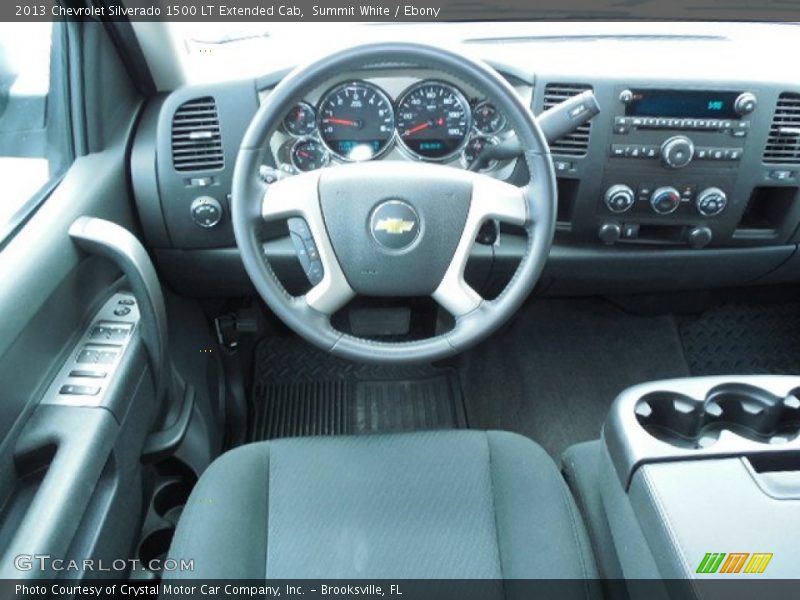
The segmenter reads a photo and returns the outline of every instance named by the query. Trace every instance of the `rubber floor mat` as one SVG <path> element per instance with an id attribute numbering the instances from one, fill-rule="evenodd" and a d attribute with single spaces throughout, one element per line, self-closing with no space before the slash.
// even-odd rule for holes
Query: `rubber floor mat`
<path id="1" fill-rule="evenodd" d="M 426 365 L 402 366 L 383 366 L 358 364 L 329 355 L 294 337 L 267 338 L 257 347 L 255 363 L 255 379 L 249 437 L 251 441 L 297 436 L 353 434 L 426 429 L 463 428 L 467 426 L 459 380 L 454 370 Z"/>
<path id="2" fill-rule="evenodd" d="M 680 325 L 680 333 L 686 358 L 693 375 L 752 374 L 800 374 L 800 303 L 785 302 L 772 304 L 761 304 L 730 303 L 709 310 L 696 318 L 685 318 Z"/>

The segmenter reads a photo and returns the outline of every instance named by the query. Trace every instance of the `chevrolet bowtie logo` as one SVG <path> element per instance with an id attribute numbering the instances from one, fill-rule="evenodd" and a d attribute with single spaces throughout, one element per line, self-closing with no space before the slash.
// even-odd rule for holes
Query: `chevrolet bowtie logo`
<path id="1" fill-rule="evenodd" d="M 375 231 L 380 232 L 384 232 L 390 234 L 398 235 L 409 232 L 415 227 L 415 221 L 409 221 L 399 218 L 384 218 L 377 221 L 374 227 Z"/>

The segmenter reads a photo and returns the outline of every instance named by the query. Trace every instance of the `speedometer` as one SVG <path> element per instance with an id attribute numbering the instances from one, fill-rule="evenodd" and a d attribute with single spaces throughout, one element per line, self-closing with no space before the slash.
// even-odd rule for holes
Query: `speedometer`
<path id="1" fill-rule="evenodd" d="M 463 94 L 453 86 L 442 82 L 426 81 L 413 86 L 403 93 L 398 102 L 397 109 L 397 131 L 401 142 L 405 148 L 415 156 L 428 159 L 445 160 L 457 154 L 463 147 L 467 140 L 471 124 L 470 106 Z"/>
<path id="2" fill-rule="evenodd" d="M 354 82 L 336 86 L 323 97 L 319 104 L 318 113 L 320 139 L 334 155 L 344 160 L 359 161 L 371 159 L 381 154 L 389 147 L 394 135 L 394 114 L 391 102 L 385 93 L 378 87 L 365 82 Z"/>

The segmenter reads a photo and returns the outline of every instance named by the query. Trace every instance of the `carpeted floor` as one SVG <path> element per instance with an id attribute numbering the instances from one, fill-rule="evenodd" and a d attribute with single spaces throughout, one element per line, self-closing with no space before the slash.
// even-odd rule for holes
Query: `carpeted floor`
<path id="1" fill-rule="evenodd" d="M 598 437 L 609 406 L 618 393 L 630 385 L 651 380 L 689 375 L 676 322 L 672 316 L 648 317 L 632 316 L 606 301 L 594 299 L 556 300 L 543 299 L 530 302 L 509 327 L 461 357 L 459 370 L 469 427 L 483 429 L 497 428 L 519 432 L 539 442 L 556 460 L 569 445 Z"/>

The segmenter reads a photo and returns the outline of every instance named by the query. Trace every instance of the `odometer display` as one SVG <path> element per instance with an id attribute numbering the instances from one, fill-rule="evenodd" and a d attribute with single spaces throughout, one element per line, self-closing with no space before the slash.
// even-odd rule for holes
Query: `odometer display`
<path id="1" fill-rule="evenodd" d="M 449 84 L 438 82 L 423 82 L 410 87 L 400 98 L 397 105 L 397 130 L 400 141 L 406 149 L 416 156 L 428 159 L 445 160 L 457 154 L 463 147 L 467 140 L 471 124 L 471 116 L 469 103 L 460 91 Z"/>
<path id="2" fill-rule="evenodd" d="M 369 160 L 383 153 L 391 143 L 394 133 L 394 114 L 391 102 L 385 93 L 376 86 L 365 82 L 354 82 L 337 86 L 328 92 L 319 103 L 318 113 L 320 138 L 330 151 L 339 158 L 351 161 Z"/>

